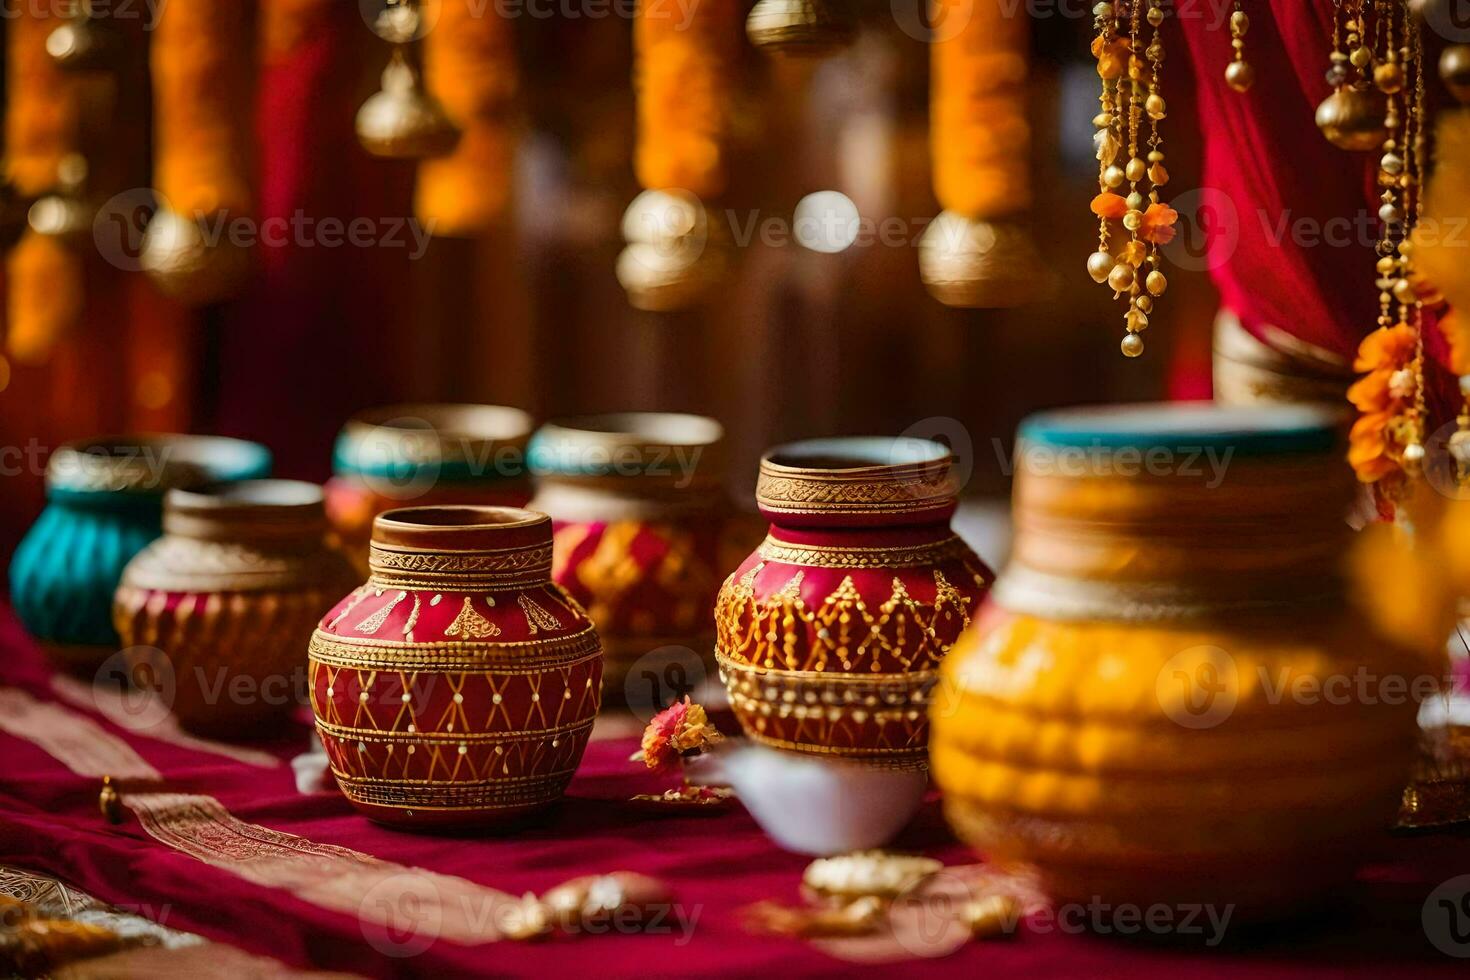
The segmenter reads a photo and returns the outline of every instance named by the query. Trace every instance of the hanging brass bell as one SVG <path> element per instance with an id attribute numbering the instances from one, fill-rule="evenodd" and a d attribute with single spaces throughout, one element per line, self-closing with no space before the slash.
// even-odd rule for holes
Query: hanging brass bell
<path id="1" fill-rule="evenodd" d="M 1441 79 L 1456 99 L 1462 102 L 1470 102 L 1470 44 L 1447 46 L 1441 55 L 1438 67 Z"/>
<path id="2" fill-rule="evenodd" d="M 250 274 L 252 263 L 249 251 L 222 233 L 213 241 L 201 220 L 180 214 L 165 206 L 160 206 L 145 229 L 138 260 L 142 269 L 162 292 L 188 305 L 198 306 L 220 301 L 237 293 Z"/>
<path id="3" fill-rule="evenodd" d="M 856 28 L 849 16 L 827 0 L 760 0 L 746 18 L 746 34 L 753 45 L 771 53 L 813 57 L 825 56 L 848 46 L 856 35 Z"/>
<path id="4" fill-rule="evenodd" d="M 362 147 L 375 156 L 394 159 L 417 159 L 447 155 L 457 145 L 460 134 L 437 100 L 424 89 L 419 74 L 409 62 L 402 47 L 397 47 L 382 75 L 382 88 L 363 103 L 356 117 L 356 131 Z"/>
<path id="5" fill-rule="evenodd" d="M 1047 278 L 1036 247 L 1028 231 L 1018 224 L 987 222 L 968 218 L 946 210 L 929 224 L 921 237 L 918 248 L 921 278 L 931 294 L 946 306 L 966 308 L 1008 308 L 1022 305 L 1033 300 L 1047 288 Z"/>
<path id="6" fill-rule="evenodd" d="M 729 262 L 724 242 L 715 235 L 706 209 L 696 196 L 677 190 L 647 190 L 637 196 L 624 214 L 622 229 L 627 245 L 619 255 L 615 275 L 627 293 L 631 305 L 640 310 L 667 312 L 690 308 L 700 302 L 725 275 Z"/>
<path id="7" fill-rule="evenodd" d="M 1342 88 L 1328 96 L 1317 108 L 1315 118 L 1316 124 L 1330 142 L 1342 149 L 1352 151 L 1368 151 L 1381 147 L 1387 137 L 1386 117 L 1387 107 L 1385 96 L 1375 89 Z"/>
<path id="8" fill-rule="evenodd" d="M 69 16 L 48 35 L 45 45 L 47 53 L 60 68 L 70 71 L 86 71 L 109 68 L 116 50 L 116 35 L 99 23 L 93 12 L 92 0 L 76 0 Z"/>

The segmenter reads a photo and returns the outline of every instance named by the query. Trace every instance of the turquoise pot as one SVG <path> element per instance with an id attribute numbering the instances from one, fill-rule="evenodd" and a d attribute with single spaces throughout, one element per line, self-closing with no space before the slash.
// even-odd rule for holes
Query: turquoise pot
<path id="1" fill-rule="evenodd" d="M 162 533 L 162 504 L 167 489 L 269 476 L 271 465 L 270 451 L 255 443 L 227 438 L 172 435 L 109 437 L 68 444 L 53 452 L 46 471 L 47 506 L 18 547 L 10 567 L 11 602 L 20 621 L 61 666 L 93 671 L 119 646 L 111 615 L 113 595 L 127 562 Z"/>

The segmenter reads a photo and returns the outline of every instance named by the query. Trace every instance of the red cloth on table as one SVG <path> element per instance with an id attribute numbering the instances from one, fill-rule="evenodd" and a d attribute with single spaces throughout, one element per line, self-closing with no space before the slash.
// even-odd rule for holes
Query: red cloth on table
<path id="1" fill-rule="evenodd" d="M 893 970 L 940 975 L 1058 977 L 1310 977 L 1463 976 L 1463 965 L 1431 949 L 1420 928 L 1424 897 L 1441 881 L 1470 870 L 1470 841 L 1442 836 L 1394 841 L 1396 863 L 1368 869 L 1327 924 L 1292 926 L 1229 949 L 1182 948 L 1055 931 L 1022 933 L 1014 942 L 971 943 L 950 956 L 883 967 L 859 966 L 831 958 L 804 941 L 751 936 L 740 926 L 738 910 L 763 898 L 795 902 L 805 858 L 778 850 L 740 808 L 697 816 L 651 814 L 627 802 L 633 793 L 662 791 L 668 784 L 628 761 L 634 739 L 593 742 L 565 802 L 517 836 L 476 838 L 421 836 L 384 829 L 362 819 L 339 795 L 299 795 L 289 767 L 265 769 L 128 733 L 104 722 L 168 780 L 168 789 L 214 796 L 239 819 L 402 864 L 455 875 L 516 895 L 549 888 L 577 875 L 625 869 L 661 877 L 696 923 L 687 943 L 677 929 L 661 935 L 606 934 L 465 946 L 440 940 L 416 955 L 397 958 L 375 951 L 355 917 L 308 904 L 282 889 L 257 885 L 171 849 L 144 833 L 131 813 L 116 827 L 103 822 L 97 810 L 98 782 L 77 776 L 29 741 L 0 732 L 0 863 L 56 876 L 108 902 L 160 919 L 164 924 L 301 966 L 329 967 L 374 976 L 514 975 L 615 976 L 693 975 L 711 977 L 884 974 Z M 18 688 L 41 700 L 52 700 L 49 670 L 8 612 L 0 607 L 0 688 Z M 898 844 L 956 865 L 975 860 L 949 836 L 932 801 Z M 276 745 L 262 746 L 284 760 L 303 748 L 308 734 L 303 725 Z"/>

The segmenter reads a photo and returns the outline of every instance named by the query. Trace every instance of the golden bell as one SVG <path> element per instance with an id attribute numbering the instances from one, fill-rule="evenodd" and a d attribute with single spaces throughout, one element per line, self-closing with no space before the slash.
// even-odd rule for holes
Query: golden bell
<path id="1" fill-rule="evenodd" d="M 615 274 L 635 309 L 666 312 L 694 307 L 723 278 L 729 263 L 723 243 L 714 240 L 707 210 L 697 197 L 682 190 L 652 190 L 641 192 L 627 208 L 622 221 L 623 238 L 629 243 L 619 256 Z"/>
<path id="2" fill-rule="evenodd" d="M 1359 89 L 1343 88 L 1329 96 L 1318 106 L 1315 117 L 1316 123 L 1328 140 L 1340 148 L 1352 151 L 1364 151 L 1378 149 L 1387 138 L 1386 117 L 1386 100 L 1382 93 L 1372 89 Z"/>
<path id="3" fill-rule="evenodd" d="M 109 67 L 116 49 L 116 37 L 112 32 L 99 25 L 92 15 L 90 0 L 76 3 L 71 15 L 48 35 L 45 44 L 47 53 L 60 68 L 70 71 L 90 71 Z"/>
<path id="4" fill-rule="evenodd" d="M 418 73 L 408 62 L 401 48 L 396 48 L 382 76 L 382 89 L 364 101 L 356 116 L 356 131 L 361 145 L 372 155 L 394 159 L 416 159 L 447 155 L 457 145 L 460 134 L 437 100 L 423 89 Z"/>
<path id="5" fill-rule="evenodd" d="M 162 292 L 190 305 L 203 305 L 225 299 L 237 292 L 251 272 L 250 252 L 223 236 L 211 243 L 200 223 L 162 206 L 154 215 L 144 232 L 139 257 L 139 265 Z"/>
<path id="6" fill-rule="evenodd" d="M 1442 81 L 1458 101 L 1470 103 L 1470 45 L 1462 44 L 1445 47 L 1441 55 L 1438 68 Z"/>
<path id="7" fill-rule="evenodd" d="M 752 44 L 771 53 L 816 57 L 828 55 L 849 45 L 856 34 L 855 25 L 846 15 L 838 12 L 825 0 L 759 0 L 748 16 L 746 22 L 746 33 Z"/>
<path id="8" fill-rule="evenodd" d="M 929 224 L 919 242 L 919 261 L 921 278 L 932 295 L 947 306 L 970 308 L 1007 308 L 1021 305 L 1033 299 L 1043 288 L 1045 279 L 1039 255 L 1028 231 L 1016 224 L 986 222 L 967 218 L 946 210 Z"/>

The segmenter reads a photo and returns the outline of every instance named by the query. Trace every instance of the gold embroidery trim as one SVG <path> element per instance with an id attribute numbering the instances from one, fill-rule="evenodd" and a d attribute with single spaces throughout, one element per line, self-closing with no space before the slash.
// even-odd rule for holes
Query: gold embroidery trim
<path id="1" fill-rule="evenodd" d="M 485 674 L 515 674 L 532 667 L 568 665 L 601 656 L 601 644 L 595 629 L 589 626 L 576 633 L 565 636 L 526 641 L 483 643 L 452 641 L 433 643 L 397 643 L 386 641 L 359 640 L 327 634 L 318 629 L 309 642 L 309 656 L 325 664 L 364 669 L 402 670 L 417 667 L 431 667 L 435 669 L 462 669 Z"/>
<path id="2" fill-rule="evenodd" d="M 945 465 L 943 474 L 923 473 L 908 477 L 891 475 L 883 478 L 856 478 L 816 473 L 797 476 L 785 476 L 762 473 L 757 485 L 757 503 L 763 510 L 791 514 L 819 514 L 835 512 L 858 514 L 900 514 L 924 511 L 953 500 L 958 492 L 958 483 Z"/>
<path id="3" fill-rule="evenodd" d="M 479 552 L 421 552 L 390 550 L 371 545 L 369 562 L 374 585 L 429 588 L 451 582 L 468 587 L 494 586 L 503 587 L 526 584 L 542 584 L 549 578 L 552 558 L 551 546 Z"/>
<path id="4" fill-rule="evenodd" d="M 959 558 L 973 558 L 973 552 L 962 539 L 953 535 L 940 541 L 910 546 L 866 547 L 846 547 L 788 544 L 769 535 L 758 548 L 758 555 L 767 561 L 808 567 L 864 569 L 917 567 Z"/>

